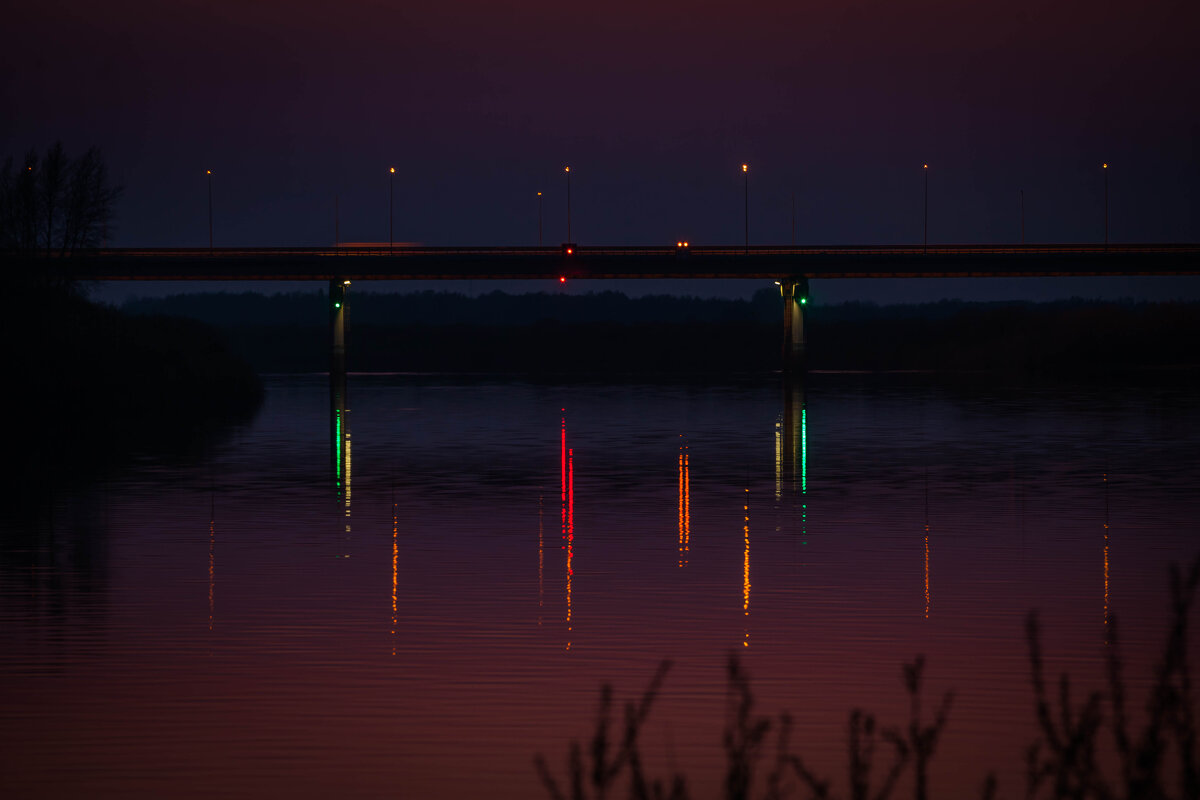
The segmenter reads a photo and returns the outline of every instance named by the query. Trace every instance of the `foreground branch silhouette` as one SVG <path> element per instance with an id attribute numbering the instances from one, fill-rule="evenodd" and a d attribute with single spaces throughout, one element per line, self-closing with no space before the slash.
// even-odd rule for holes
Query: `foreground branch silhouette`
<path id="1" fill-rule="evenodd" d="M 1026 798 L 1053 798 L 1057 800 L 1200 800 L 1200 757 L 1187 647 L 1190 615 L 1200 583 L 1200 561 L 1198 557 L 1186 571 L 1172 565 L 1170 588 L 1170 627 L 1146 700 L 1144 728 L 1136 733 L 1131 729 L 1115 619 L 1111 619 L 1107 660 L 1108 692 L 1091 691 L 1079 705 L 1072 698 L 1071 678 L 1063 672 L 1053 696 L 1048 684 L 1037 614 L 1032 612 L 1025 621 L 1038 736 L 1026 752 Z M 902 682 L 911 707 L 906 728 L 879 727 L 874 716 L 856 707 L 850 712 L 847 730 L 848 763 L 845 795 L 835 792 L 832 780 L 816 774 L 790 746 L 791 718 L 785 711 L 774 718 L 756 715 L 750 682 L 735 652 L 727 660 L 728 708 L 723 740 L 727 764 L 722 796 L 726 800 L 779 800 L 797 796 L 821 800 L 888 800 L 900 797 L 908 774 L 914 800 L 938 797 L 929 786 L 929 768 L 948 722 L 953 693 L 944 692 L 930 721 L 922 721 L 923 656 L 902 667 Z M 552 800 L 598 800 L 614 793 L 622 772 L 628 772 L 628 797 L 637 800 L 683 800 L 692 797 L 686 776 L 677 772 L 664 779 L 647 777 L 639 749 L 639 736 L 672 663 L 662 661 L 639 701 L 626 704 L 624 732 L 615 748 L 610 740 L 612 685 L 603 685 L 588 765 L 579 741 L 572 742 L 567 753 L 566 782 L 561 785 L 541 753 L 534 759 L 538 773 Z M 1098 754 L 1101 732 L 1110 727 L 1117 754 L 1118 777 L 1105 776 Z M 997 797 L 998 785 L 994 773 L 986 774 L 979 795 L 985 800 Z M 763 752 L 774 732 L 773 757 L 763 764 Z"/>

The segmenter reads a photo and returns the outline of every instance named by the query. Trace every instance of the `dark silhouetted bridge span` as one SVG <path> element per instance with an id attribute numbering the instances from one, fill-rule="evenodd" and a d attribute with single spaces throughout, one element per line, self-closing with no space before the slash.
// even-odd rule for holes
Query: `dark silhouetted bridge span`
<path id="1" fill-rule="evenodd" d="M 409 280 L 566 279 L 794 279 L 1200 275 L 1200 244 L 1032 244 L 1028 245 L 992 245 L 743 247 L 711 246 L 411 247 L 152 249 L 106 249 L 72 260 L 70 270 L 79 278 L 97 280 Z"/>

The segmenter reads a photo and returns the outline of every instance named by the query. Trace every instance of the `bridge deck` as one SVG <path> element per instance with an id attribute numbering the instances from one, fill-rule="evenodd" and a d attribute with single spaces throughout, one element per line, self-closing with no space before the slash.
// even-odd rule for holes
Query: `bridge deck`
<path id="1" fill-rule="evenodd" d="M 1200 275 L 1200 244 L 1055 244 L 1045 245 L 820 246 L 798 247 L 576 247 L 569 256 L 558 247 L 515 247 L 275 248 L 164 249 L 107 249 L 63 262 L 77 278 L 96 280 L 382 280 L 597 279 L 666 278 L 671 279 L 902 278 Z"/>

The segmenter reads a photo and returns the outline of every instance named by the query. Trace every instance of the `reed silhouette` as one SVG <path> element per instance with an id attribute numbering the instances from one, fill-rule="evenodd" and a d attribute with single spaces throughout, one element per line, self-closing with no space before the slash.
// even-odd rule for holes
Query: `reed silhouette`
<path id="1" fill-rule="evenodd" d="M 1200 797 L 1200 759 L 1188 656 L 1188 623 L 1200 583 L 1200 556 L 1186 570 L 1171 566 L 1169 631 L 1148 692 L 1142 729 L 1135 731 L 1129 713 L 1115 618 L 1111 618 L 1107 654 L 1108 691 L 1092 690 L 1080 704 L 1073 701 L 1070 675 L 1060 674 L 1054 696 L 1049 688 L 1037 614 L 1027 616 L 1026 630 L 1037 737 L 1027 750 L 1025 797 L 1061 800 L 1195 800 Z M 888 800 L 905 796 L 908 785 L 914 800 L 936 798 L 929 784 L 929 769 L 948 724 L 953 693 L 944 692 L 929 722 L 923 719 L 922 698 L 923 656 L 902 667 L 902 685 L 909 699 L 909 718 L 905 727 L 881 727 L 873 715 L 857 707 L 850 712 L 847 729 L 848 764 L 844 794 L 829 777 L 817 775 L 791 747 L 791 718 L 785 711 L 772 718 L 756 714 L 750 680 L 735 652 L 727 660 L 728 707 L 723 739 L 727 765 L 721 795 L 726 800 L 783 800 L 792 796 L 819 800 Z M 628 797 L 637 800 L 684 800 L 693 796 L 686 775 L 677 772 L 661 779 L 646 776 L 639 748 L 640 734 L 672 663 L 663 661 L 638 701 L 626 704 L 624 731 L 615 747 L 611 739 L 613 692 L 611 685 L 603 685 L 588 765 L 578 740 L 568 747 L 565 784 L 559 784 L 543 754 L 534 758 L 538 773 L 552 800 L 584 800 L 612 796 L 624 772 L 628 774 Z M 1105 765 L 1100 755 L 1105 729 L 1112 735 L 1117 764 Z M 986 774 L 979 793 L 984 800 L 994 800 L 1000 790 L 994 773 Z M 763 759 L 773 734 L 773 758 Z"/>

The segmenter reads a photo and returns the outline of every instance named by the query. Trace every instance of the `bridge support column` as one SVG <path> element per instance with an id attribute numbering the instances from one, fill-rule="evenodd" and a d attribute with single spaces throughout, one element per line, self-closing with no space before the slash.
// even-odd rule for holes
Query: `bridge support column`
<path id="1" fill-rule="evenodd" d="M 804 313 L 808 295 L 808 282 L 806 278 L 797 278 L 780 281 L 783 304 L 783 321 L 784 325 L 782 349 L 782 368 L 785 373 L 804 372 L 806 360 L 806 341 Z"/>
<path id="2" fill-rule="evenodd" d="M 329 282 L 328 298 L 330 319 L 331 345 L 329 374 L 331 455 L 335 488 L 339 502 L 345 497 L 348 484 L 348 442 L 347 395 L 345 359 L 345 338 L 344 331 L 347 285 L 343 280 L 336 279 Z"/>
<path id="3" fill-rule="evenodd" d="M 329 281 L 328 299 L 330 316 L 331 346 L 330 372 L 331 376 L 338 373 L 345 375 L 345 324 L 346 298 L 348 282 L 337 279 Z"/>

